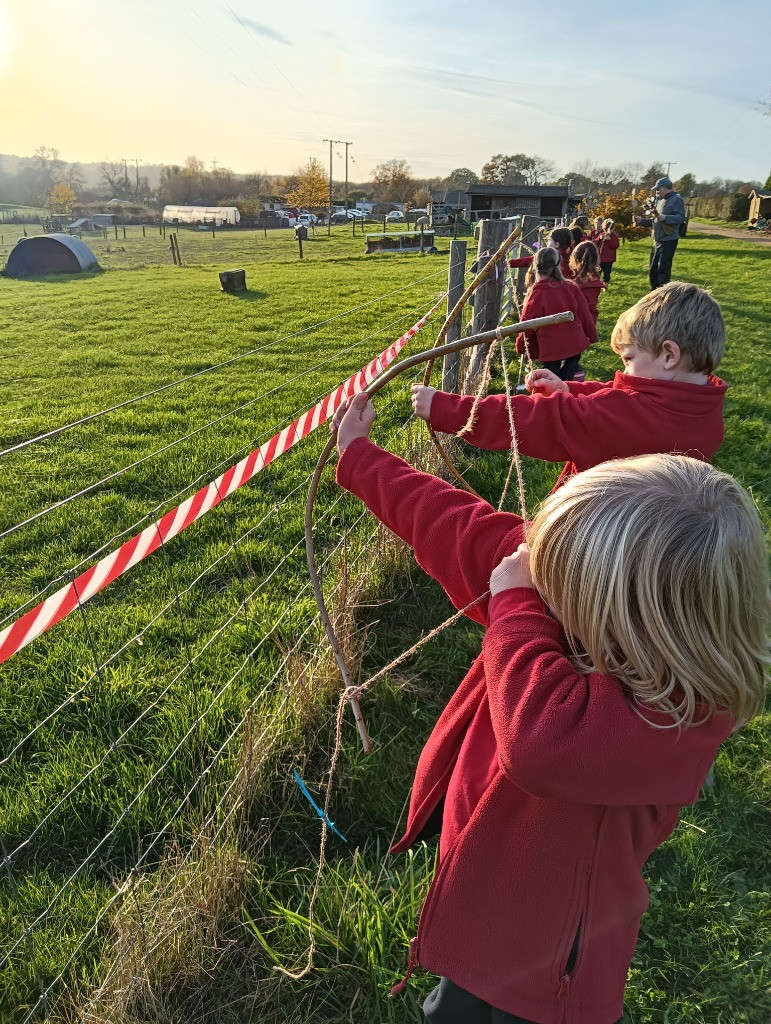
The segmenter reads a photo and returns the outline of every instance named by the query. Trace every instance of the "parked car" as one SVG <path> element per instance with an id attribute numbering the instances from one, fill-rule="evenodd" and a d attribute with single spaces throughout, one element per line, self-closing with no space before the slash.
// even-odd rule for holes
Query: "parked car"
<path id="1" fill-rule="evenodd" d="M 386 223 L 404 222 L 404 215 L 402 211 L 397 210 L 393 210 L 386 214 Z"/>
<path id="2" fill-rule="evenodd" d="M 344 211 L 337 212 L 333 212 L 329 223 L 333 225 L 338 224 L 344 224 L 349 222 L 349 219 Z"/>
<path id="3" fill-rule="evenodd" d="M 263 210 L 258 214 L 257 221 L 257 227 L 262 228 L 286 228 L 290 227 L 290 218 L 279 211 L 267 211 Z"/>
<path id="4" fill-rule="evenodd" d="M 317 222 L 317 218 L 315 214 L 305 213 L 301 213 L 299 217 L 299 223 L 307 227 L 311 227 L 315 226 Z"/>
<path id="5" fill-rule="evenodd" d="M 347 212 L 347 218 L 350 220 L 360 220 L 362 221 L 366 219 L 365 214 L 361 211 L 357 209 L 349 209 Z"/>

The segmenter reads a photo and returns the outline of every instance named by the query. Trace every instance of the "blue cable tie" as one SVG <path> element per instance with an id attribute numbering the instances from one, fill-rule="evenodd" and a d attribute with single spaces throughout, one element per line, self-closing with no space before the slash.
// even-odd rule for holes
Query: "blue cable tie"
<path id="1" fill-rule="evenodd" d="M 320 818 L 326 823 L 329 828 L 345 842 L 349 842 L 347 840 L 318 805 L 315 801 L 296 769 L 293 769 L 293 775 L 302 793 Z"/>

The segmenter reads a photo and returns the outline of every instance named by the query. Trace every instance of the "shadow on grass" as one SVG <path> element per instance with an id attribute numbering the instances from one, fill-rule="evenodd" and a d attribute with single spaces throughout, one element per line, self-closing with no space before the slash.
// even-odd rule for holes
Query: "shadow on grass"
<path id="1" fill-rule="evenodd" d="M 268 293 L 257 290 L 249 289 L 245 289 L 245 290 L 233 293 L 222 292 L 226 295 L 230 295 L 230 297 L 244 301 L 255 301 L 262 300 L 268 297 Z"/>

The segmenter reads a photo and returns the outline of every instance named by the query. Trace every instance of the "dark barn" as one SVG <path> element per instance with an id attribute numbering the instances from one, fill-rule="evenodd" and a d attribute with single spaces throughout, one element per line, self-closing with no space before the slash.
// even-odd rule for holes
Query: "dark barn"
<path id="1" fill-rule="evenodd" d="M 54 233 L 20 239 L 9 255 L 6 268 L 6 276 L 15 277 L 60 273 L 77 273 L 95 268 L 97 264 L 96 257 L 89 247 L 79 238 L 61 233 Z"/>

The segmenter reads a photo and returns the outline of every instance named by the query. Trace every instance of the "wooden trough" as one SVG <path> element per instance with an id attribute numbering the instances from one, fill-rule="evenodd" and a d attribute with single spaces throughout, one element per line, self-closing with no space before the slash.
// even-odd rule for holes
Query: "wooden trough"
<path id="1" fill-rule="evenodd" d="M 371 234 L 366 234 L 366 253 L 380 252 L 385 253 L 416 252 L 435 251 L 434 244 L 435 233 L 433 229 L 421 230 L 417 230 Z"/>

